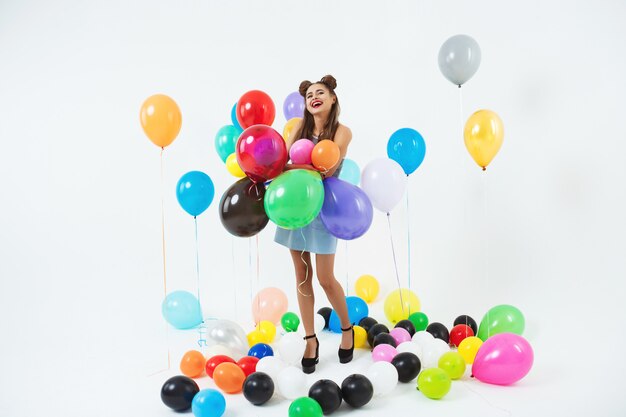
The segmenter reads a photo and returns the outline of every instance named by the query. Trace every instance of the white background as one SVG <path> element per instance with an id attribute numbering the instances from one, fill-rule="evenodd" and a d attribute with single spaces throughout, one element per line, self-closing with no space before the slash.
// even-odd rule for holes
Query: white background
<path id="1" fill-rule="evenodd" d="M 230 237 L 218 220 L 217 202 L 232 180 L 214 149 L 213 138 L 220 126 L 230 123 L 230 109 L 243 92 L 259 88 L 273 96 L 278 111 L 274 127 L 283 131 L 282 102 L 305 79 L 316 80 L 329 72 L 337 78 L 343 121 L 354 133 L 348 155 L 363 167 L 369 160 L 386 155 L 386 141 L 395 129 L 412 126 L 423 134 L 427 145 L 426 160 L 409 179 L 409 214 L 403 201 L 390 215 L 401 280 L 407 286 L 407 227 L 411 233 L 411 285 L 431 320 L 450 324 L 458 314 L 469 314 L 479 320 L 489 307 L 506 302 L 518 306 L 527 317 L 526 336 L 535 349 L 535 367 L 524 380 L 512 387 L 493 387 L 469 379 L 456 383 L 444 401 L 429 401 L 408 384 L 362 409 L 362 416 L 388 412 L 481 415 L 623 415 L 624 334 L 626 173 L 624 121 L 626 89 L 626 3 L 619 1 L 314 1 L 15 1 L 3 0 L 0 11 L 0 416 L 54 415 L 73 416 L 173 415 L 159 400 L 160 385 L 175 372 L 181 353 L 194 347 L 192 334 L 167 330 L 159 311 L 164 289 L 161 244 L 161 188 L 159 150 L 144 136 L 137 118 L 142 101 L 152 93 L 167 93 L 179 103 L 183 117 L 182 131 L 163 156 L 168 288 L 196 291 L 194 222 L 175 202 L 174 185 L 183 173 L 196 169 L 208 172 L 216 185 L 216 197 L 210 208 L 198 218 L 201 300 L 206 315 L 234 320 L 251 330 L 250 297 L 263 286 L 280 286 L 290 296 L 290 309 L 296 311 L 295 291 L 288 252 L 272 242 L 274 226 L 270 224 L 258 238 L 259 274 L 256 270 L 257 241 Z M 372 229 L 357 241 L 339 244 L 336 273 L 342 284 L 368 272 L 380 279 L 382 295 L 372 309 L 381 318 L 382 296 L 396 287 L 386 216 L 376 211 Z M 495 110 L 505 122 L 505 145 L 484 174 L 474 163 L 464 148 L 460 127 L 472 112 L 482 108 Z M 443 41 L 457 33 L 471 34 L 481 46 L 483 59 L 477 74 L 463 88 L 461 120 L 459 91 L 438 72 L 437 53 Z M 361 350 L 352 368 L 334 368 L 337 335 L 322 337 L 322 365 L 313 377 L 340 380 L 349 373 L 364 370 L 368 353 Z M 285 415 L 289 402 L 277 398 L 265 407 L 253 407 L 240 396 L 227 396 L 227 415 Z M 168 345 L 172 354 L 172 370 L 149 376 L 166 365 Z M 318 307 L 326 304 L 318 288 Z M 357 413 L 344 407 L 337 415 Z M 199 386 L 213 386 L 205 376 Z"/>

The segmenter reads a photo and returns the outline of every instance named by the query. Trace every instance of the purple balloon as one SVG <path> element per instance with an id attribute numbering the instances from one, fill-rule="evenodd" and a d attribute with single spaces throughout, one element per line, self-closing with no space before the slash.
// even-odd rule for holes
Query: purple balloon
<path id="1" fill-rule="evenodd" d="M 304 98 L 297 91 L 289 94 L 285 100 L 283 106 L 283 110 L 286 120 L 289 120 L 293 118 L 298 117 L 302 118 L 304 114 L 305 106 Z"/>
<path id="2" fill-rule="evenodd" d="M 324 180 L 324 189 L 325 193 L 323 206 L 321 212 L 321 220 L 328 231 L 335 237 L 346 240 L 351 240 L 362 236 L 369 228 L 372 222 L 373 216 L 373 208 L 371 203 L 365 192 L 358 187 L 335 177 L 329 177 Z"/>

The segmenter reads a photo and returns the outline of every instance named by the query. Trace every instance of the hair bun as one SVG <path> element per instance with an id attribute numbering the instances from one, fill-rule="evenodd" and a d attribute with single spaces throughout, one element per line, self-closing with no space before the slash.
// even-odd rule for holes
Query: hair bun
<path id="1" fill-rule="evenodd" d="M 322 83 L 326 85 L 332 90 L 334 90 L 337 86 L 337 82 L 335 78 L 331 75 L 326 75 L 319 81 Z"/>
<path id="2" fill-rule="evenodd" d="M 313 83 L 307 80 L 300 82 L 299 91 L 300 95 L 305 96 L 308 89 Z"/>

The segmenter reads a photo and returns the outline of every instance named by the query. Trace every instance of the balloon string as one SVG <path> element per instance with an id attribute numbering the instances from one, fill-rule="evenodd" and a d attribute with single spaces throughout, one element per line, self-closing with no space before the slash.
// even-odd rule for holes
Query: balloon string
<path id="1" fill-rule="evenodd" d="M 164 165 L 163 160 L 164 148 L 161 146 L 160 156 L 160 160 L 161 204 L 161 224 L 162 250 L 163 272 L 163 278 L 164 300 L 167 296 L 167 287 L 166 264 L 166 255 L 164 211 Z M 164 319 L 166 330 L 167 359 L 167 369 L 171 369 L 171 358 L 169 334 L 169 327 L 167 321 Z"/>
<path id="2" fill-rule="evenodd" d="M 390 214 L 388 211 L 387 216 L 388 224 L 389 228 L 389 232 L 394 264 L 396 277 L 400 298 L 402 309 L 403 315 L 405 314 L 404 309 L 404 305 L 401 287 L 398 270 L 398 266 L 397 264 L 395 251 L 392 234 L 392 230 L 390 220 Z"/>
<path id="3" fill-rule="evenodd" d="M 311 294 L 306 294 L 299 288 L 303 285 L 308 281 L 309 275 L 309 265 L 306 261 L 304 257 L 304 253 L 306 252 L 306 239 L 302 228 L 300 228 L 301 235 L 304 241 L 304 244 L 303 249 L 300 256 L 302 261 L 305 265 L 306 266 L 305 273 L 305 280 L 298 284 L 297 289 L 298 293 L 302 295 L 302 296 L 309 297 L 313 295 Z"/>
<path id="4" fill-rule="evenodd" d="M 464 115 L 463 108 L 463 100 L 462 89 L 460 85 L 458 89 L 459 93 L 459 113 L 460 117 L 461 135 L 462 139 L 463 137 L 464 126 L 463 117 L 463 113 Z"/>
<path id="5" fill-rule="evenodd" d="M 238 311 L 237 302 L 237 293 L 236 289 L 237 289 L 236 281 L 237 275 L 236 276 L 235 257 L 235 245 L 234 238 L 235 237 L 231 236 L 231 260 L 232 264 L 233 284 L 233 293 L 235 310 L 234 313 L 235 320 L 236 322 L 238 317 L 237 313 Z"/>
<path id="6" fill-rule="evenodd" d="M 482 176 L 483 190 L 483 214 L 484 228 L 483 226 L 484 233 L 483 240 L 484 254 L 485 264 L 486 284 L 488 292 L 491 290 L 490 283 L 490 276 L 489 272 L 490 268 L 489 261 L 489 247 L 488 224 L 488 213 L 487 190 L 487 184 L 486 175 L 484 172 Z M 487 313 L 487 323 L 491 323 L 489 309 Z M 491 328 L 487 327 L 487 338 L 490 337 L 490 332 Z"/>
<path id="7" fill-rule="evenodd" d="M 258 235 L 259 234 L 255 235 L 256 247 L 256 286 L 258 291 L 260 291 L 260 269 L 259 248 L 259 240 Z M 259 311 L 259 324 L 260 322 L 260 317 L 261 307 L 260 309 L 261 301 L 260 297 L 261 296 L 257 297 L 257 311 Z"/>
<path id="8" fill-rule="evenodd" d="M 200 278 L 199 265 L 198 232 L 197 218 L 198 217 L 194 216 L 195 239 L 196 259 L 196 266 L 197 288 L 197 292 L 198 302 L 200 305 L 202 311 L 202 309 L 200 294 Z"/>
<path id="9" fill-rule="evenodd" d="M 349 296 L 349 265 L 348 246 L 348 242 L 346 239 L 345 243 L 345 247 L 346 255 L 345 260 L 346 258 L 346 289 L 345 287 L 346 296 Z"/>
<path id="10" fill-rule="evenodd" d="M 248 269 L 249 284 L 250 292 L 250 305 L 253 306 L 254 299 L 253 292 L 254 290 L 252 274 L 252 238 L 249 238 L 248 241 L 249 242 L 248 263 L 249 268 Z"/>
<path id="11" fill-rule="evenodd" d="M 464 387 L 471 392 L 480 398 L 489 406 L 494 409 L 499 410 L 505 413 L 509 416 L 511 416 L 512 412 L 507 409 L 497 406 L 493 405 L 487 398 L 471 388 L 465 381 L 461 380 L 459 380 Z"/>
<path id="12" fill-rule="evenodd" d="M 407 265 L 408 287 L 410 291 L 412 289 L 411 282 L 411 244 L 410 221 L 410 217 L 409 194 L 409 188 L 407 183 L 406 201 L 407 223 L 407 248 L 408 260 Z M 407 182 L 409 176 L 407 174 Z"/>

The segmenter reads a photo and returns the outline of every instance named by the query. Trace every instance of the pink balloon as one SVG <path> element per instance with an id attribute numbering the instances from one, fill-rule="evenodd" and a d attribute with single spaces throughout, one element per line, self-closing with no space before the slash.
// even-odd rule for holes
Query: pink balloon
<path id="1" fill-rule="evenodd" d="M 393 346 L 386 344 L 380 344 L 375 346 L 372 352 L 372 358 L 374 362 L 383 361 L 387 362 L 391 362 L 397 353 L 397 350 Z"/>
<path id="2" fill-rule="evenodd" d="M 507 385 L 512 384 L 520 380 L 528 373 L 532 366 L 534 357 L 533 350 L 529 343 L 522 337 L 516 334 L 510 333 L 501 333 L 490 337 L 482 344 L 478 351 L 473 363 L 472 370 L 473 375 L 479 380 L 486 383 L 501 385 Z"/>
<path id="3" fill-rule="evenodd" d="M 294 164 L 311 164 L 312 162 L 311 157 L 312 151 L 315 146 L 311 140 L 307 139 L 300 139 L 295 141 L 291 147 L 289 154 L 291 159 Z"/>
<path id="4" fill-rule="evenodd" d="M 265 320 L 269 321 L 275 324 L 279 323 L 282 316 L 287 312 L 288 306 L 288 301 L 287 297 L 282 290 L 273 287 L 269 287 L 261 290 L 254 298 L 252 304 L 252 310 L 255 323 Z"/>
<path id="5" fill-rule="evenodd" d="M 400 343 L 411 341 L 411 336 L 409 332 L 405 329 L 400 327 L 396 327 L 398 328 L 395 328 L 390 331 L 390 335 L 394 338 L 397 344 L 398 345 L 402 344 Z"/>

